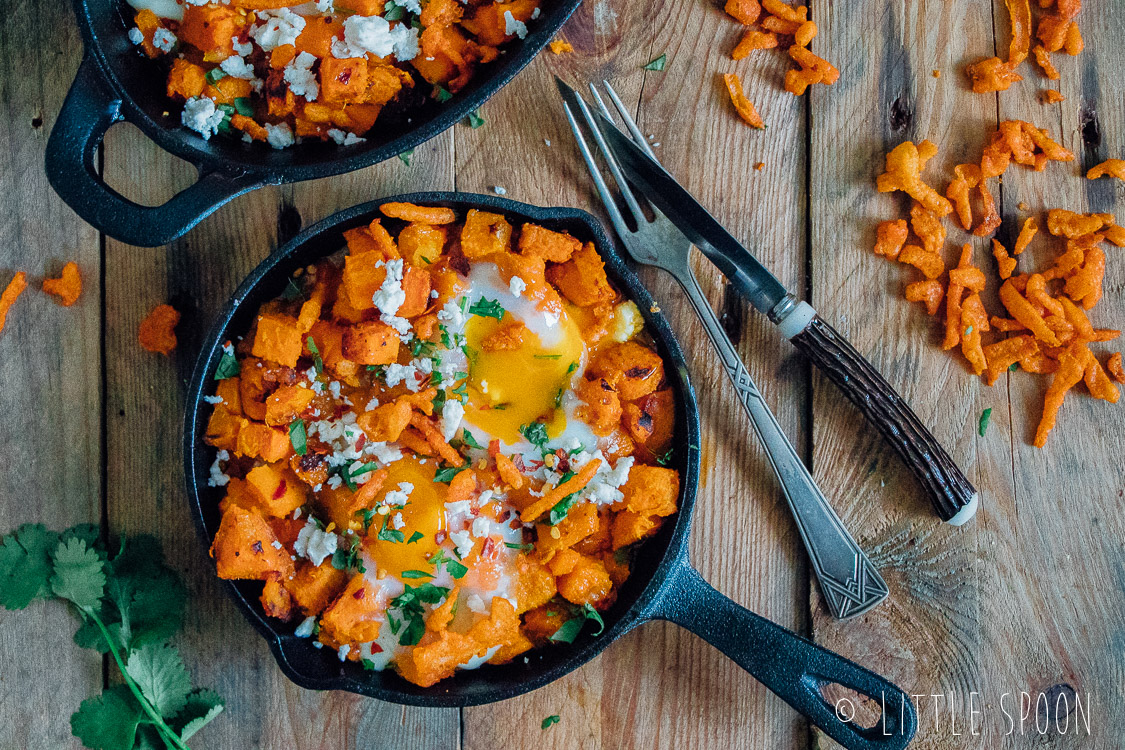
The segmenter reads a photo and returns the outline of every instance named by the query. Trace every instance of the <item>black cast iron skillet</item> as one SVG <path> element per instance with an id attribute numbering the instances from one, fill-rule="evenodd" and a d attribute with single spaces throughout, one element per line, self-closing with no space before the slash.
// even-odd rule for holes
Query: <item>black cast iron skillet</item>
<path id="1" fill-rule="evenodd" d="M 281 294 L 292 272 L 344 247 L 343 232 L 379 217 L 378 204 L 393 201 L 448 206 L 463 214 L 469 207 L 499 211 L 518 221 L 532 221 L 595 243 L 614 284 L 637 303 L 666 364 L 666 376 L 676 395 L 677 414 L 673 464 L 682 478 L 678 514 L 639 550 L 632 575 L 621 588 L 616 602 L 605 615 L 606 631 L 595 638 L 588 626 L 573 643 L 530 652 L 528 664 L 519 657 L 509 664 L 459 672 L 431 688 L 418 687 L 389 672 L 371 672 L 351 663 L 341 664 L 333 651 L 315 649 L 308 640 L 293 636 L 294 627 L 266 617 L 258 601 L 261 585 L 253 582 L 228 582 L 228 589 L 252 625 L 266 638 L 283 672 L 305 688 L 344 690 L 397 703 L 426 706 L 465 706 L 504 700 L 547 684 L 592 659 L 615 640 L 644 622 L 663 619 L 689 629 L 729 656 L 841 744 L 854 750 L 891 750 L 906 747 L 916 730 L 916 713 L 908 697 L 889 681 L 743 608 L 707 584 L 688 562 L 687 543 L 699 472 L 699 417 L 685 359 L 665 319 L 655 312 L 652 297 L 618 255 L 598 222 L 584 211 L 566 208 L 539 208 L 491 196 L 456 193 L 417 193 L 366 203 L 338 213 L 305 230 L 266 259 L 240 286 L 202 347 L 191 384 L 185 420 L 184 447 L 188 491 L 198 528 L 209 545 L 219 524 L 218 505 L 222 492 L 206 485 L 214 453 L 202 440 L 211 407 L 202 399 L 215 391 L 214 371 L 222 355 L 222 345 L 248 330 L 259 306 Z M 867 729 L 841 721 L 819 692 L 823 684 L 837 683 L 870 697 L 884 706 L 883 720 Z"/>
<path id="2" fill-rule="evenodd" d="M 53 129 L 46 149 L 46 172 L 51 185 L 71 208 L 98 230 L 135 246 L 163 245 L 179 237 L 230 199 L 266 184 L 280 184 L 330 176 L 370 166 L 418 146 L 461 120 L 514 77 L 552 38 L 582 0 L 549 0 L 539 18 L 530 23 L 527 38 L 509 43 L 498 60 L 481 68 L 467 87 L 443 104 L 428 97 L 430 86 L 420 79 L 400 113 L 388 106 L 363 144 L 341 147 L 332 143 L 308 142 L 277 151 L 262 143 L 248 144 L 220 135 L 207 140 L 180 125 L 180 108 L 169 101 L 165 93 L 166 71 L 160 61 L 147 60 L 127 38 L 126 32 L 133 24 L 125 0 L 72 0 L 85 47 L 85 55 Z M 97 173 L 96 152 L 110 126 L 123 120 L 133 123 L 165 150 L 198 167 L 198 181 L 162 205 L 150 207 L 131 202 L 108 186 Z"/>

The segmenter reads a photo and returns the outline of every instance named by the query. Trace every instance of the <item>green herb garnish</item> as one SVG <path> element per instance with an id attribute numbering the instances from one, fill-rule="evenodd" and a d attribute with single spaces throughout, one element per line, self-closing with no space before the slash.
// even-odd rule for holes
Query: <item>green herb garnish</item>
<path id="1" fill-rule="evenodd" d="M 287 301 L 292 301 L 297 299 L 302 295 L 302 291 L 293 278 L 291 277 L 287 279 L 286 287 L 280 296 Z"/>
<path id="2" fill-rule="evenodd" d="M 526 553 L 534 550 L 535 548 L 534 543 L 516 544 L 518 543 L 504 542 L 505 546 L 510 549 L 514 549 Z"/>
<path id="3" fill-rule="evenodd" d="M 317 377 L 323 373 L 324 365 L 320 352 L 312 336 L 311 335 L 306 338 L 306 345 L 313 357 L 314 367 Z"/>
<path id="4" fill-rule="evenodd" d="M 405 151 L 398 154 L 398 157 L 405 165 L 410 166 L 413 155 L 414 155 L 415 149 L 410 149 Z"/>
<path id="5" fill-rule="evenodd" d="M 667 54 L 665 53 L 654 59 L 642 67 L 644 70 L 653 71 L 664 71 L 667 63 Z"/>
<path id="6" fill-rule="evenodd" d="M 346 571 L 355 570 L 361 573 L 367 572 L 358 553 L 362 550 L 362 543 L 359 538 L 351 535 L 349 544 L 347 549 L 339 548 L 333 553 L 331 560 L 332 566 L 336 569 Z"/>
<path id="7" fill-rule="evenodd" d="M 423 538 L 425 536 L 421 532 L 415 531 L 407 541 L 407 544 L 411 544 L 415 543 Z"/>
<path id="8" fill-rule="evenodd" d="M 542 721 L 541 725 L 541 729 L 545 730 L 551 726 L 558 723 L 560 721 L 560 717 L 557 715 L 552 715 L 547 717 Z"/>
<path id="9" fill-rule="evenodd" d="M 504 309 L 497 300 L 489 300 L 483 297 L 471 305 L 468 310 L 469 314 L 484 317 L 490 317 L 498 320 L 502 320 L 505 313 Z"/>
<path id="10" fill-rule="evenodd" d="M 0 540 L 0 604 L 11 610 L 22 609 L 38 598 L 57 598 L 71 603 L 83 621 L 74 638 L 77 645 L 110 654 L 124 682 L 107 688 L 98 696 L 84 700 L 70 720 L 72 733 L 85 747 L 110 750 L 159 747 L 188 750 L 185 742 L 223 711 L 223 700 L 211 690 L 194 689 L 177 649 L 165 643 L 181 626 L 188 592 L 177 574 L 165 565 L 158 540 L 144 535 L 122 540 L 118 553 L 111 558 L 98 542 L 99 529 L 92 525 L 79 525 L 59 534 L 39 525 L 25 524 Z"/>
<path id="11" fill-rule="evenodd" d="M 233 353 L 225 351 L 217 366 L 214 376 L 214 380 L 224 380 L 239 375 L 240 371 L 240 365 L 237 359 Z"/>
<path id="12" fill-rule="evenodd" d="M 458 474 L 468 467 L 463 465 L 464 466 L 454 467 L 448 466 L 439 468 L 435 473 L 434 482 L 449 483 Z"/>
<path id="13" fill-rule="evenodd" d="M 307 435 L 304 419 L 297 419 L 289 424 L 289 436 L 291 444 L 296 454 L 300 456 L 306 455 L 307 451 Z"/>
<path id="14" fill-rule="evenodd" d="M 670 448 L 664 453 L 660 455 L 656 456 L 656 462 L 661 466 L 665 466 L 672 460 L 674 452 L 674 448 Z"/>
<path id="15" fill-rule="evenodd" d="M 406 14 L 406 9 L 395 3 L 394 0 L 387 0 L 384 9 L 383 18 L 388 21 L 400 21 Z"/>
<path id="16" fill-rule="evenodd" d="M 470 448 L 481 449 L 485 447 L 478 443 L 469 430 L 462 430 L 462 443 Z"/>
<path id="17" fill-rule="evenodd" d="M 468 124 L 472 129 L 476 129 L 484 125 L 485 122 L 476 109 L 468 114 L 467 119 Z"/>
<path id="18" fill-rule="evenodd" d="M 435 85 L 433 89 L 433 97 L 440 103 L 448 102 L 453 96 L 451 92 L 439 85 Z"/>
<path id="19" fill-rule="evenodd" d="M 984 437 L 988 427 L 991 417 L 993 411 L 991 407 L 984 409 L 979 419 L 978 426 L 978 432 L 979 436 Z"/>
<path id="20" fill-rule="evenodd" d="M 216 66 L 205 74 L 205 79 L 208 84 L 213 84 L 225 77 L 227 77 L 227 73 L 220 67 Z"/>
<path id="21" fill-rule="evenodd" d="M 533 359 L 539 359 L 556 360 L 561 358 L 561 354 L 537 354 L 533 355 Z"/>
<path id="22" fill-rule="evenodd" d="M 377 534 L 377 539 L 397 543 L 401 543 L 405 541 L 405 535 L 400 531 L 388 526 L 389 519 L 389 515 L 384 517 L 382 526 Z"/>
<path id="23" fill-rule="evenodd" d="M 406 570 L 401 573 L 401 577 L 407 579 L 416 579 L 433 578 L 435 575 L 419 570 Z"/>
<path id="24" fill-rule="evenodd" d="M 572 643 L 588 620 L 592 620 L 598 624 L 598 630 L 590 635 L 596 636 L 601 634 L 605 628 L 604 621 L 599 613 L 587 604 L 570 619 L 565 622 L 549 639 L 554 642 Z"/>
<path id="25" fill-rule="evenodd" d="M 546 425 L 540 422 L 534 422 L 520 427 L 519 432 L 531 443 L 542 451 L 549 440 L 546 429 Z"/>
<path id="26" fill-rule="evenodd" d="M 233 105 L 237 114 L 249 117 L 253 117 L 255 113 L 250 97 L 239 97 L 234 99 Z"/>

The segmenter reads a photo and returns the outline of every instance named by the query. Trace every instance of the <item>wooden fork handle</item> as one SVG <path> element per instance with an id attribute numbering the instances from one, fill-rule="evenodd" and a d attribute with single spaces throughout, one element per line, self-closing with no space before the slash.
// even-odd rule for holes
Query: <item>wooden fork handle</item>
<path id="1" fill-rule="evenodd" d="M 804 303 L 800 303 L 810 315 L 799 316 L 801 325 L 794 334 L 787 332 L 784 320 L 779 324 L 796 348 L 803 352 L 829 379 L 835 383 L 881 433 L 926 489 L 937 513 L 945 521 L 959 526 L 974 515 L 978 502 L 978 493 L 947 452 L 922 423 L 906 402 L 869 362 L 840 334 Z"/>

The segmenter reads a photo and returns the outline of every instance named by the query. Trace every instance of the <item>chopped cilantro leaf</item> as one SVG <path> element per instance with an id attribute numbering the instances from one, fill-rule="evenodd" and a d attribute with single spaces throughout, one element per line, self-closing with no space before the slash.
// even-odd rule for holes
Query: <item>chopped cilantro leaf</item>
<path id="1" fill-rule="evenodd" d="M 1008 371 L 1011 372 L 1017 370 L 1020 366 L 1020 362 L 1014 362 L 1009 366 Z"/>
<path id="2" fill-rule="evenodd" d="M 386 21 L 398 21 L 403 19 L 406 14 L 406 9 L 391 0 L 389 0 L 385 3 L 383 16 Z"/>
<path id="3" fill-rule="evenodd" d="M 541 450 L 544 449 L 549 439 L 547 433 L 545 424 L 538 422 L 534 422 L 529 424 L 524 425 L 519 428 L 520 434 L 524 436 L 528 441 Z"/>
<path id="4" fill-rule="evenodd" d="M 414 149 L 410 149 L 405 151 L 398 154 L 398 158 L 406 165 L 409 166 L 411 165 L 411 161 L 415 151 Z"/>
<path id="5" fill-rule="evenodd" d="M 214 380 L 224 380 L 235 376 L 240 373 L 240 365 L 234 354 L 225 351 L 217 366 L 214 376 Z"/>
<path id="6" fill-rule="evenodd" d="M 484 125 L 485 122 L 476 109 L 468 114 L 467 119 L 468 125 L 473 129 L 477 129 Z"/>
<path id="7" fill-rule="evenodd" d="M 548 638 L 552 641 L 556 642 L 573 643 L 587 621 L 592 620 L 597 623 L 599 627 L 597 631 L 591 635 L 596 636 L 601 634 L 605 628 L 605 624 L 600 614 L 589 605 L 585 605 L 575 616 L 563 623 L 555 633 Z"/>
<path id="8" fill-rule="evenodd" d="M 216 66 L 216 67 L 207 72 L 204 79 L 210 84 L 213 84 L 227 76 L 227 73 L 220 67 Z"/>
<path id="9" fill-rule="evenodd" d="M 578 362 L 571 362 L 567 370 L 566 375 L 573 374 L 577 370 L 578 366 Z"/>
<path id="10" fill-rule="evenodd" d="M 497 300 L 489 300 L 483 297 L 471 305 L 468 310 L 469 314 L 484 317 L 490 317 L 498 320 L 502 320 L 505 313 L 504 309 Z"/>
<path id="11" fill-rule="evenodd" d="M 407 544 L 412 544 L 422 539 L 424 536 L 421 532 L 415 531 L 407 541 Z"/>
<path id="12" fill-rule="evenodd" d="M 644 70 L 653 71 L 664 71 L 667 63 L 667 54 L 665 53 L 654 59 L 642 67 Z"/>
<path id="13" fill-rule="evenodd" d="M 389 541 L 395 543 L 401 543 L 405 541 L 405 536 L 401 531 L 388 527 L 389 516 L 385 516 L 382 526 L 377 534 L 377 539 L 385 541 Z"/>
<path id="14" fill-rule="evenodd" d="M 365 671 L 378 671 L 374 662 L 365 658 L 361 660 L 361 664 Z"/>
<path id="15" fill-rule="evenodd" d="M 307 336 L 306 343 L 309 350 L 313 355 L 315 371 L 318 377 L 323 373 L 324 365 L 320 352 L 312 336 Z"/>
<path id="16" fill-rule="evenodd" d="M 406 570 L 401 573 L 401 577 L 405 579 L 413 579 L 434 578 L 433 574 L 418 570 Z"/>
<path id="17" fill-rule="evenodd" d="M 550 715 L 543 719 L 541 725 L 541 729 L 546 730 L 551 726 L 558 723 L 560 721 L 560 717 L 557 715 Z"/>
<path id="18" fill-rule="evenodd" d="M 551 508 L 548 514 L 548 524 L 552 526 L 556 525 L 566 518 L 567 515 L 577 499 L 579 493 L 571 493 L 563 498 Z"/>
<path id="19" fill-rule="evenodd" d="M 471 448 L 480 449 L 484 449 L 484 446 L 480 445 L 474 437 L 471 432 L 467 430 L 462 430 L 462 440 L 463 444 Z"/>
<path id="20" fill-rule="evenodd" d="M 533 355 L 533 359 L 538 359 L 557 360 L 561 358 L 561 354 L 537 354 Z"/>
<path id="21" fill-rule="evenodd" d="M 233 105 L 238 115 L 239 114 L 248 117 L 253 117 L 255 113 L 250 97 L 239 97 L 234 99 L 234 103 Z"/>
<path id="22" fill-rule="evenodd" d="M 468 467 L 464 466 L 455 467 L 447 466 L 438 469 L 435 474 L 434 482 L 449 483 L 453 478 Z"/>
<path id="23" fill-rule="evenodd" d="M 505 546 L 510 549 L 514 549 L 526 553 L 534 550 L 535 548 L 534 543 L 519 544 L 510 542 L 505 542 Z"/>
<path id="24" fill-rule="evenodd" d="M 453 94 L 440 85 L 435 85 L 433 91 L 434 98 L 441 103 L 448 101 L 452 98 Z"/>
<path id="25" fill-rule="evenodd" d="M 287 301 L 292 301 L 297 299 L 303 294 L 301 289 L 291 276 L 287 281 L 285 289 L 280 296 Z"/>
<path id="26" fill-rule="evenodd" d="M 674 450 L 675 449 L 671 448 L 664 453 L 656 457 L 656 462 L 661 466 L 665 466 L 671 461 L 673 457 Z"/>

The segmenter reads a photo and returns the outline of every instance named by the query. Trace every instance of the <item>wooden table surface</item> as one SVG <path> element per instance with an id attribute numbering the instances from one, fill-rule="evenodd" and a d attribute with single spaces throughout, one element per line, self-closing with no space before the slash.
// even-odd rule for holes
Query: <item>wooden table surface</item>
<path id="1" fill-rule="evenodd" d="M 711 0 L 587 0 L 563 30 L 575 54 L 543 55 L 483 107 L 484 127 L 456 126 L 418 149 L 410 167 L 395 159 L 350 175 L 253 192 L 227 205 L 181 240 L 157 250 L 126 246 L 89 228 L 55 196 L 43 175 L 43 149 L 82 52 L 69 4 L 10 0 L 0 34 L 0 281 L 26 269 L 34 285 L 17 304 L 0 339 L 0 530 L 35 521 L 58 528 L 89 520 L 112 533 L 155 532 L 192 589 L 191 612 L 178 643 L 197 684 L 214 687 L 227 699 L 227 712 L 194 740 L 193 747 L 238 749 L 749 748 L 768 750 L 835 746 L 716 650 L 669 624 L 644 625 L 573 675 L 518 699 L 462 711 L 407 708 L 341 693 L 311 693 L 289 683 L 217 582 L 186 510 L 179 441 L 185 386 L 201 337 L 234 287 L 271 249 L 301 228 L 353 203 L 414 189 L 505 190 L 511 199 L 598 209 L 552 89 L 552 74 L 574 81 L 609 78 L 630 104 L 669 169 L 792 288 L 799 291 L 859 347 L 906 397 L 983 493 L 979 516 L 961 530 L 938 523 L 915 481 L 851 406 L 702 263 L 699 277 L 787 433 L 892 589 L 889 600 L 856 621 L 836 622 L 825 611 L 785 503 L 698 323 L 666 276 L 643 274 L 690 355 L 704 423 L 704 477 L 691 548 L 693 562 L 718 589 L 746 606 L 890 677 L 915 697 L 922 717 L 915 748 L 1118 748 L 1125 736 L 1125 517 L 1122 513 L 1124 421 L 1118 408 L 1083 397 L 1069 398 L 1046 450 L 1029 446 L 1047 382 L 1014 372 L 989 388 L 936 346 L 939 333 L 918 306 L 901 300 L 904 270 L 871 254 L 875 221 L 904 215 L 903 201 L 872 189 L 886 151 L 902 140 L 930 138 L 942 148 L 934 175 L 975 158 L 999 119 L 1032 119 L 1079 155 L 1075 164 L 1051 165 L 1044 173 L 1009 169 L 999 197 L 1006 232 L 1030 210 L 1122 211 L 1119 186 L 1079 178 L 1085 167 L 1125 152 L 1125 16 L 1116 0 L 1088 0 L 1080 18 L 1088 48 L 1079 58 L 1060 57 L 1062 105 L 1039 104 L 1045 81 L 1025 65 L 1026 80 L 999 96 L 970 94 L 961 71 L 966 63 L 1007 47 L 1008 29 L 1002 3 L 979 0 L 818 0 L 812 9 L 822 31 L 811 47 L 843 70 L 839 83 L 798 98 L 781 91 L 785 55 L 765 52 L 736 64 L 727 55 L 741 31 Z M 102 660 L 71 642 L 75 621 L 62 605 L 37 603 L 25 612 L 0 611 L 0 748 L 75 748 L 67 718 L 107 677 Z M 124 194 L 151 205 L 191 183 L 194 170 L 163 153 L 129 125 L 113 127 L 101 152 L 105 178 Z M 137 325 L 153 305 L 168 301 L 184 312 L 179 350 L 170 359 L 146 353 L 136 343 Z M 73 258 L 81 267 L 86 290 L 75 308 L 62 308 L 36 290 L 39 280 Z M 1125 328 L 1125 256 L 1110 249 L 1105 294 L 1094 325 Z M 753 132 L 734 117 L 716 78 L 737 70 L 770 128 Z M 1038 735 L 1034 723 L 1061 694 L 1071 698 L 1070 732 Z M 1084 701 L 1091 734 L 1075 733 L 1074 694 Z M 1021 693 L 1052 700 L 1020 719 Z M 971 700 L 984 713 L 974 737 L 966 725 Z M 644 63 L 667 52 L 667 70 L 646 73 Z M 993 408 L 988 435 L 977 437 L 978 416 Z M 973 239 L 979 263 L 991 263 L 985 240 Z M 553 713 L 562 721 L 544 732 L 539 723 Z M 953 230 L 948 258 L 965 239 Z"/>

